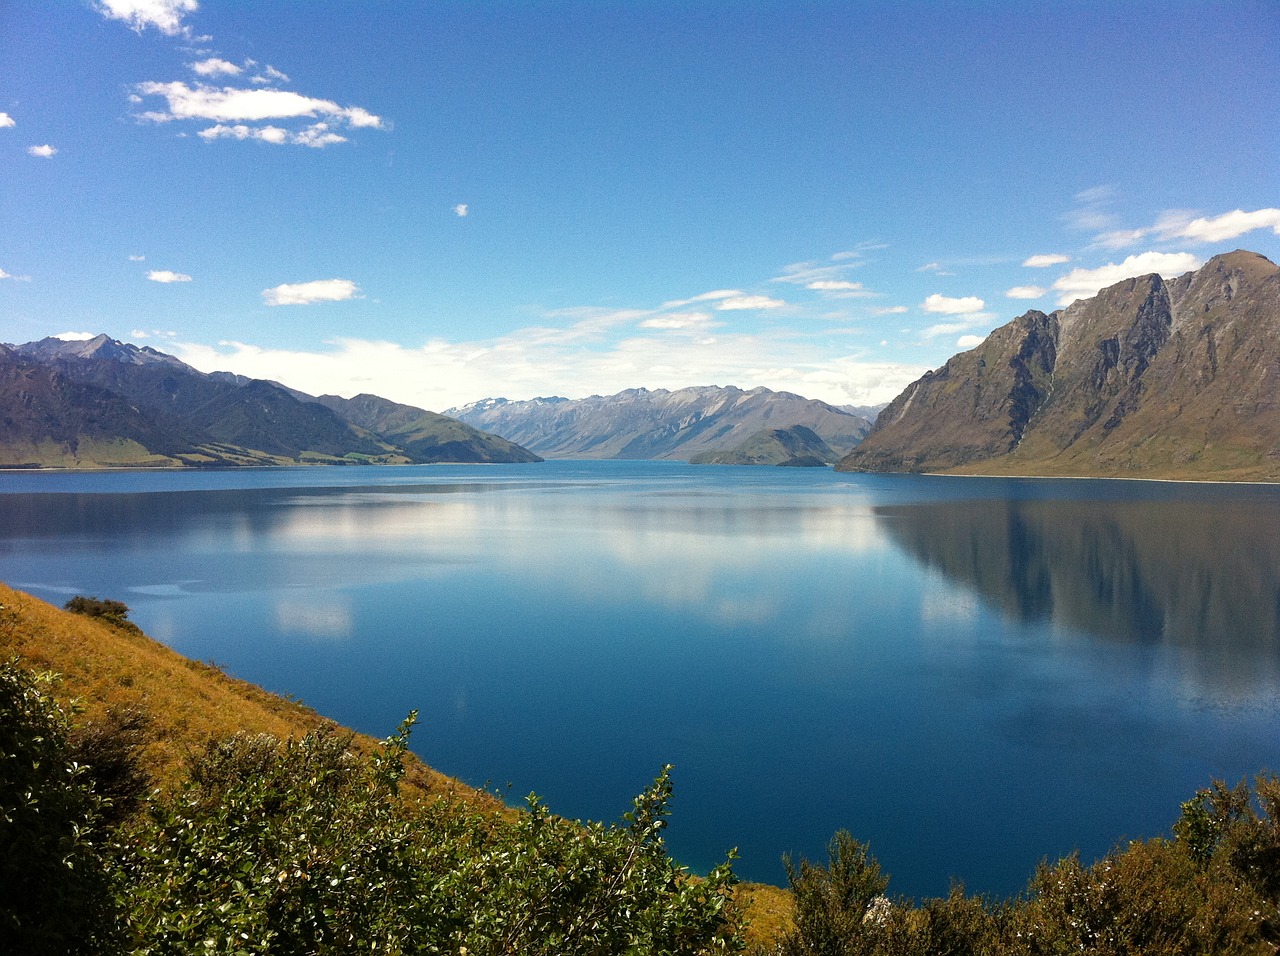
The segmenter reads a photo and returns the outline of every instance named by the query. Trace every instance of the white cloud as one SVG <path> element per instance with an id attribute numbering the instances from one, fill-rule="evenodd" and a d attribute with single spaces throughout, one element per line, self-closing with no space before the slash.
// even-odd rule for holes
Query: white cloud
<path id="1" fill-rule="evenodd" d="M 197 135 L 208 141 L 225 138 L 241 140 L 253 139 L 277 145 L 282 145 L 288 142 L 291 134 L 283 128 L 274 126 L 252 127 L 241 124 L 230 126 L 221 124 L 198 131 Z"/>
<path id="2" fill-rule="evenodd" d="M 1039 298 L 1047 294 L 1048 289 L 1038 286 L 1018 286 L 1011 288 L 1005 292 L 1005 296 L 1009 298 L 1020 299 L 1034 299 Z"/>
<path id="3" fill-rule="evenodd" d="M 151 281 L 164 284 L 188 282 L 192 281 L 192 276 L 167 270 L 153 270 L 148 272 L 146 277 Z"/>
<path id="4" fill-rule="evenodd" d="M 918 267 L 915 271 L 920 272 L 936 272 L 942 268 L 941 263 L 936 261 L 934 262 L 930 262 Z"/>
<path id="5" fill-rule="evenodd" d="M 269 306 L 292 305 L 302 305 L 320 302 L 346 301 L 357 297 L 359 289 L 353 281 L 345 279 L 330 279 L 290 284 L 284 284 L 262 291 L 264 302 Z"/>
<path id="6" fill-rule="evenodd" d="M 145 255 L 140 255 L 130 254 L 128 257 L 129 261 L 139 262 L 145 261 Z"/>
<path id="7" fill-rule="evenodd" d="M 438 410 L 499 394 L 516 400 L 556 394 L 572 397 L 613 393 L 635 386 L 676 389 L 698 384 L 735 384 L 784 390 L 838 404 L 867 404 L 890 400 L 925 371 L 925 366 L 873 360 L 861 353 L 832 355 L 828 338 L 777 331 L 766 334 L 728 333 L 700 334 L 697 328 L 636 328 L 635 317 L 656 318 L 650 310 L 574 309 L 577 320 L 568 327 L 528 327 L 498 338 L 476 341 L 429 341 L 416 348 L 393 342 L 341 339 L 311 351 L 270 350 L 239 342 L 214 346 L 175 342 L 165 350 L 206 371 L 224 370 L 283 382 L 309 392 L 350 395 L 372 391 L 397 401 Z"/>
<path id="8" fill-rule="evenodd" d="M 969 349 L 980 345 L 985 341 L 985 337 L 973 334 L 961 336 L 957 341 L 956 346 L 963 349 Z"/>
<path id="9" fill-rule="evenodd" d="M 985 306 L 984 300 L 974 296 L 969 296 L 957 298 L 940 295 L 935 293 L 927 297 L 921 306 L 925 312 L 947 314 L 967 314 L 980 312 Z"/>
<path id="10" fill-rule="evenodd" d="M 189 29 L 182 23 L 183 17 L 198 10 L 197 0 L 101 0 L 96 6 L 100 13 L 108 18 L 126 22 L 135 31 L 140 32 L 148 27 L 153 27 L 167 35 L 185 34 Z"/>
<path id="11" fill-rule="evenodd" d="M 466 217 L 469 213 L 469 204 L 461 203 L 454 206 L 452 210 L 458 217 Z"/>
<path id="12" fill-rule="evenodd" d="M 289 78 L 286 74 L 270 65 L 267 65 L 261 73 L 253 77 L 251 81 L 255 83 L 264 84 L 275 82 L 285 83 L 289 82 Z"/>
<path id="13" fill-rule="evenodd" d="M 651 317 L 639 323 L 639 328 L 646 329 L 677 331 L 702 331 L 724 326 L 724 322 L 714 322 L 708 313 L 693 312 L 691 313 L 678 313 Z"/>
<path id="14" fill-rule="evenodd" d="M 159 123 L 180 120 L 210 120 L 220 123 L 250 123 L 275 120 L 325 117 L 330 122 L 344 123 L 353 128 L 386 128 L 383 119 L 360 107 L 343 107 L 334 101 L 305 96 L 295 92 L 273 88 L 247 89 L 227 86 L 219 88 L 203 84 L 188 85 L 182 82 L 148 82 L 137 84 L 136 89 L 141 96 L 159 96 L 166 101 L 168 111 L 145 111 L 139 117 Z M 309 135 L 313 138 L 329 128 L 318 123 L 289 141 L 313 145 L 305 139 Z M 248 134 L 240 136 L 233 132 L 235 138 L 263 138 Z M 218 133 L 206 138 L 229 134 Z"/>
<path id="15" fill-rule="evenodd" d="M 689 298 L 664 302 L 661 306 L 662 310 L 682 308 L 691 304 L 726 299 L 744 295 L 740 290 L 722 289 L 699 294 Z"/>
<path id="16" fill-rule="evenodd" d="M 58 149 L 47 144 L 42 145 L 35 145 L 28 147 L 27 152 L 32 156 L 44 158 L 50 158 L 58 152 Z"/>
<path id="17" fill-rule="evenodd" d="M 783 307 L 787 305 L 785 301 L 762 295 L 737 295 L 719 300 L 713 308 L 720 311 L 769 309 Z"/>
<path id="18" fill-rule="evenodd" d="M 871 310 L 873 314 L 882 316 L 887 315 L 907 313 L 909 310 L 907 306 L 897 305 L 897 306 L 874 308 Z"/>
<path id="19" fill-rule="evenodd" d="M 274 125 L 252 127 L 242 124 L 231 126 L 219 124 L 200 131 L 196 134 L 207 141 L 218 139 L 257 140 L 275 145 L 291 144 L 319 148 L 348 141 L 346 137 L 331 131 L 326 123 L 315 123 L 296 133 Z"/>
<path id="20" fill-rule="evenodd" d="M 965 332 L 988 323 L 995 317 L 988 313 L 981 313 L 968 318 L 951 322 L 939 323 L 928 327 L 921 333 L 921 337 L 927 341 L 937 337 Z"/>
<path id="21" fill-rule="evenodd" d="M 1118 249 L 1134 245 L 1144 239 L 1153 230 L 1145 229 L 1119 229 L 1101 233 L 1095 237 L 1094 244 L 1103 248 L 1112 249 Z"/>
<path id="22" fill-rule="evenodd" d="M 814 280 L 805 284 L 806 289 L 817 291 L 829 298 L 868 298 L 875 297 L 876 293 L 866 290 L 862 283 L 843 280 L 827 280 Z"/>
<path id="23" fill-rule="evenodd" d="M 1044 268 L 1070 261 L 1070 256 L 1059 254 L 1039 254 L 1028 257 L 1022 264 L 1024 267 L 1037 268 Z"/>
<path id="24" fill-rule="evenodd" d="M 238 75 L 243 72 L 243 68 L 226 60 L 214 57 L 189 64 L 190 68 L 199 76 Z"/>
<path id="25" fill-rule="evenodd" d="M 1103 185 L 1084 190 L 1075 195 L 1076 208 L 1069 211 L 1062 217 L 1069 227 L 1081 231 L 1092 231 L 1105 230 L 1113 227 L 1116 219 L 1109 208 L 1115 196 L 1115 187 Z"/>
<path id="26" fill-rule="evenodd" d="M 68 332 L 58 333 L 51 337 L 64 341 L 87 341 L 96 337 L 97 333 L 89 332 L 80 332 L 70 331 Z"/>
<path id="27" fill-rule="evenodd" d="M 16 125 L 15 121 L 8 113 L 0 112 L 0 128 L 12 127 Z"/>
<path id="28" fill-rule="evenodd" d="M 1129 256 L 1120 264 L 1109 263 L 1104 266 L 1091 270 L 1076 268 L 1053 283 L 1053 289 L 1061 293 L 1057 305 L 1064 306 L 1078 299 L 1091 297 L 1102 289 L 1126 279 L 1154 273 L 1166 278 L 1174 277 L 1198 268 L 1203 263 L 1191 253 L 1173 253 L 1145 252 L 1140 254 Z"/>
<path id="29" fill-rule="evenodd" d="M 32 277 L 24 275 L 16 275 L 10 274 L 1 269 L 0 270 L 0 280 L 7 280 L 23 282 L 30 282 Z"/>
<path id="30" fill-rule="evenodd" d="M 1183 238 L 1206 243 L 1219 242 L 1234 238 L 1257 229 L 1270 228 L 1280 236 L 1280 208 L 1266 208 L 1249 212 L 1238 209 L 1212 218 L 1198 218 L 1186 223 L 1174 234 L 1176 238 Z"/>

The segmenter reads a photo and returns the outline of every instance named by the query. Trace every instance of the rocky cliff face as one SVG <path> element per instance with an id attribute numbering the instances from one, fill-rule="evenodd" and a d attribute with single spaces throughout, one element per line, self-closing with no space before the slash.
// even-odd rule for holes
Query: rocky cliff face
<path id="1" fill-rule="evenodd" d="M 1254 253 L 1239 251 L 1216 257 L 1199 270 L 1167 282 L 1154 274 L 1127 280 L 1051 315 L 1031 311 L 992 333 L 980 347 L 953 357 L 943 368 L 918 380 L 883 411 L 869 437 L 837 466 L 843 470 L 906 471 L 1253 479 L 1280 479 L 1280 267 Z"/>
<path id="2" fill-rule="evenodd" d="M 528 401 L 485 400 L 460 408 L 448 409 L 443 413 L 504 437 L 546 457 L 605 459 L 688 459 L 701 452 L 731 448 L 764 429 L 805 425 L 842 454 L 859 442 L 871 427 L 867 419 L 823 402 L 760 387 L 746 392 L 738 388 L 707 386 L 675 390 L 634 388 L 609 396 L 593 396 L 585 399 L 541 398 Z"/>

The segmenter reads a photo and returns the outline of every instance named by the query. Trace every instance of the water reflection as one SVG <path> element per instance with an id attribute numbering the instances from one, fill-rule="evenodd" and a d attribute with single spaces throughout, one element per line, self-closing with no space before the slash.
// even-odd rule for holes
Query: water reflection
<path id="1" fill-rule="evenodd" d="M 1198 688 L 1215 696 L 1275 694 L 1280 686 L 1280 508 L 1271 502 L 974 500 L 881 506 L 874 511 L 887 538 L 924 565 L 971 589 L 1002 612 L 1021 621 L 1049 620 L 1104 640 L 1177 649 Z"/>

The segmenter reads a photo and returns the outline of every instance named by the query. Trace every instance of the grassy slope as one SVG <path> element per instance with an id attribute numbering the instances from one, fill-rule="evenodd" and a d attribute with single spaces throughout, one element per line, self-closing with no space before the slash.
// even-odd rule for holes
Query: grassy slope
<path id="1" fill-rule="evenodd" d="M 202 748 L 207 740 L 242 732 L 271 734 L 281 738 L 298 737 L 328 721 L 312 709 L 231 677 L 211 665 L 188 659 L 146 636 L 65 611 L 0 583 L 0 655 L 16 655 L 25 667 L 61 674 L 60 696 L 64 702 L 77 701 L 85 721 L 101 721 L 110 711 L 144 713 L 147 724 L 143 763 L 157 785 L 164 787 L 179 780 L 186 755 Z M 778 887 L 741 884 L 736 898 L 751 921 L 747 939 L 763 946 L 790 925 L 792 908 L 791 893 Z M 405 788 L 425 797 L 451 795 L 494 813 L 509 812 L 496 797 L 439 773 L 411 756 L 405 780 Z M 371 736 L 355 735 L 356 749 L 367 750 L 377 743 Z"/>
<path id="2" fill-rule="evenodd" d="M 140 712 L 148 721 L 143 763 L 157 784 L 164 786 L 176 777 L 187 754 L 201 748 L 207 740 L 240 732 L 267 733 L 283 738 L 300 736 L 327 721 L 311 709 L 229 676 L 211 665 L 189 660 L 148 637 L 54 607 L 34 597 L 0 584 L 0 654 L 17 655 L 24 666 L 61 674 L 60 695 L 65 701 L 78 701 L 86 721 L 102 720 L 108 712 Z M 422 794 L 454 794 L 498 810 L 502 806 L 498 800 L 435 771 L 415 759 L 407 778 L 411 786 Z M 357 734 L 354 745 L 363 750 L 376 744 L 375 739 Z"/>

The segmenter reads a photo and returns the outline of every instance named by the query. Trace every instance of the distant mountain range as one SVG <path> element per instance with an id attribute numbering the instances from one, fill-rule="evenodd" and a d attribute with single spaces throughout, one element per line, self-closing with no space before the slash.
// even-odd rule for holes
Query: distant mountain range
<path id="1" fill-rule="evenodd" d="M 119 342 L 103 335 L 83 342 L 49 338 L 19 346 L 0 346 L 0 467 L 220 466 L 313 463 L 532 462 L 541 458 L 514 443 L 436 414 L 366 394 L 349 400 L 331 396 L 316 398 L 278 384 L 225 373 L 203 373 L 162 352 Z"/>
<path id="2" fill-rule="evenodd" d="M 1280 480 L 1280 267 L 1254 252 L 1238 251 L 1215 257 L 1198 270 L 1168 281 L 1155 274 L 1125 280 L 1051 314 L 1031 310 L 991 333 L 983 343 L 915 381 L 881 412 L 871 433 L 836 466 L 841 470 L 1256 480 Z"/>
<path id="3" fill-rule="evenodd" d="M 763 431 L 801 425 L 815 433 L 827 445 L 843 454 L 859 443 L 872 427 L 868 418 L 849 409 L 761 387 L 747 391 L 734 387 L 705 386 L 677 390 L 633 388 L 610 396 L 593 396 L 583 399 L 547 398 L 519 401 L 493 398 L 446 410 L 444 414 L 505 437 L 547 458 L 628 459 L 663 459 L 688 460 L 701 453 L 731 449 Z"/>

